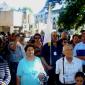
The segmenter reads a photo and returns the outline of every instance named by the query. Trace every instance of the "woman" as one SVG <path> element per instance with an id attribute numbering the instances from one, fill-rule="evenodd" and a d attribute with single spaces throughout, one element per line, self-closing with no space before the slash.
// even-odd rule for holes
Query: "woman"
<path id="1" fill-rule="evenodd" d="M 37 33 L 34 35 L 34 41 L 35 53 L 36 56 L 41 57 L 41 50 L 43 45 L 41 37 L 41 35 Z"/>
<path id="2" fill-rule="evenodd" d="M 42 80 L 45 76 L 46 74 L 41 63 L 41 61 L 38 57 L 34 56 L 34 49 L 33 45 L 28 45 L 25 47 L 26 57 L 23 58 L 19 63 L 17 71 L 17 85 L 40 85 L 40 80 Z"/>
<path id="3" fill-rule="evenodd" d="M 10 81 L 11 78 L 9 68 L 7 63 L 0 55 L 0 85 L 8 85 Z"/>

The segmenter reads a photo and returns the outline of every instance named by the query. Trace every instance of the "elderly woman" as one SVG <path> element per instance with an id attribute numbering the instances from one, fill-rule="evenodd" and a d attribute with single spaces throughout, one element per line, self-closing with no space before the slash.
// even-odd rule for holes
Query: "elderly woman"
<path id="1" fill-rule="evenodd" d="M 9 68 L 7 63 L 0 55 L 0 85 L 8 85 L 10 81 L 11 78 Z"/>
<path id="2" fill-rule="evenodd" d="M 36 57 L 34 54 L 34 49 L 33 45 L 28 45 L 25 47 L 26 57 L 23 58 L 19 63 L 17 71 L 17 85 L 40 85 L 40 80 L 42 80 L 45 76 L 46 74 L 43 68 L 40 58 Z"/>

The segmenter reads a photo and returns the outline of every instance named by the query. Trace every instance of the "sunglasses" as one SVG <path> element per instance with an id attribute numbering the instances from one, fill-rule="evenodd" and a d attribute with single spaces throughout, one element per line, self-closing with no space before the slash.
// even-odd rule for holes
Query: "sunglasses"
<path id="1" fill-rule="evenodd" d="M 36 37 L 33 39 L 40 39 L 40 37 Z"/>

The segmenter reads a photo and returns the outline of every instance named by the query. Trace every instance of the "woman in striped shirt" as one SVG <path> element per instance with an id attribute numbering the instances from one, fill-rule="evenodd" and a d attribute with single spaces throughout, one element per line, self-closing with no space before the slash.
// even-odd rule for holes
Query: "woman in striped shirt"
<path id="1" fill-rule="evenodd" d="M 7 63 L 0 55 L 0 85 L 8 85 L 10 81 L 11 78 L 9 68 Z"/>

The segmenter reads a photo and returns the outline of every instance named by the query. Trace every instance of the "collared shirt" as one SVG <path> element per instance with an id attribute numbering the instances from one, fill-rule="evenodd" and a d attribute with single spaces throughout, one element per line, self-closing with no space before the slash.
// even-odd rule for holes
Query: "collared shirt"
<path id="1" fill-rule="evenodd" d="M 24 53 L 23 53 L 21 48 L 18 44 L 16 47 L 16 50 L 14 51 L 10 50 L 10 60 L 9 58 L 10 62 L 18 62 L 24 57 L 25 57 Z"/>
<path id="2" fill-rule="evenodd" d="M 83 53 L 83 57 L 85 57 L 84 54 L 85 54 L 85 43 L 82 42 L 79 43 L 74 47 L 74 51 L 73 51 L 74 52 L 74 56 L 78 57 L 78 55 L 77 55 L 77 51 L 81 50 L 84 51 L 81 53 L 81 57 Z M 83 60 L 83 63 L 85 65 L 85 60 Z M 84 53 L 83 52 L 84 52 Z"/>
<path id="3" fill-rule="evenodd" d="M 64 75 L 63 72 L 63 58 L 61 58 L 57 61 L 56 62 L 56 74 L 59 74 L 59 79 L 61 83 L 64 83 L 64 79 L 65 80 L 65 84 L 70 84 L 75 83 L 75 76 L 76 72 L 81 71 L 82 71 L 82 61 L 79 59 L 75 57 L 73 57 L 73 59 L 71 63 L 68 62 L 66 58 L 64 58 Z"/>

